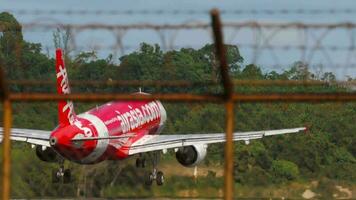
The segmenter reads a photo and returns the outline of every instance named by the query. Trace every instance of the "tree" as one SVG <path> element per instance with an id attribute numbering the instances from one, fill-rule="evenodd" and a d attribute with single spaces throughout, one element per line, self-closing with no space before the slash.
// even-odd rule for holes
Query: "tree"
<path id="1" fill-rule="evenodd" d="M 335 75 L 331 72 L 325 72 L 321 78 L 321 80 L 329 82 L 332 82 L 336 80 L 336 79 Z"/>
<path id="2" fill-rule="evenodd" d="M 256 80 L 263 79 L 264 75 L 263 76 L 261 68 L 253 64 L 249 64 L 243 69 L 239 77 L 242 79 L 247 79 Z"/>
<path id="3" fill-rule="evenodd" d="M 2 33 L 0 39 L 0 50 L 3 55 L 7 57 L 15 53 L 19 55 L 22 48 L 23 40 L 22 32 L 22 28 L 20 24 L 15 18 L 14 16 L 7 12 L 4 12 L 0 13 L 0 30 Z"/>
<path id="4" fill-rule="evenodd" d="M 23 70 L 16 70 L 17 67 L 21 67 L 22 54 L 23 44 L 22 27 L 14 17 L 14 16 L 7 12 L 2 12 L 0 15 L 0 33 L 1 31 L 0 40 L 0 58 L 4 61 L 3 64 L 5 67 L 5 71 L 9 77 L 19 77 Z"/>
<path id="5" fill-rule="evenodd" d="M 278 181 L 291 180 L 298 178 L 299 174 L 299 170 L 297 165 L 292 162 L 284 160 L 276 160 L 272 162 L 271 170 L 273 175 L 274 175 L 275 181 L 280 182 Z"/>
<path id="6" fill-rule="evenodd" d="M 73 39 L 72 34 L 69 28 L 68 27 L 63 29 L 57 28 L 53 33 L 53 40 L 55 48 L 60 48 L 64 50 L 64 58 L 67 59 L 69 58 L 69 54 L 73 51 L 73 46 L 72 48 L 71 43 L 73 43 Z"/>
<path id="7" fill-rule="evenodd" d="M 295 62 L 290 69 L 290 70 L 285 71 L 284 74 L 285 75 L 290 79 L 293 80 L 309 80 L 313 79 L 314 75 L 309 71 L 309 67 L 307 63 L 303 63 L 302 61 L 297 61 L 299 62 Z"/>

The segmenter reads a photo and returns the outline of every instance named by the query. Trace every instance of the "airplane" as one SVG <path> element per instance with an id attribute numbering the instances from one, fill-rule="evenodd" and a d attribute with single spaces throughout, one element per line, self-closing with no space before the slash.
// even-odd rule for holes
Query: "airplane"
<path id="1" fill-rule="evenodd" d="M 71 169 L 64 169 L 64 161 L 66 160 L 82 164 L 93 164 L 108 160 L 122 160 L 136 155 L 136 167 L 142 168 L 146 167 L 146 159 L 152 162 L 152 171 L 145 176 L 145 183 L 150 186 L 155 181 L 157 185 L 162 185 L 164 181 L 164 174 L 156 168 L 161 152 L 166 153 L 168 149 L 174 149 L 177 161 L 186 168 L 196 166 L 206 157 L 208 144 L 225 142 L 225 133 L 186 134 L 176 135 L 160 135 L 167 118 L 167 113 L 160 100 L 146 101 L 112 101 L 78 115 L 74 112 L 73 101 L 58 101 L 58 111 L 59 125 L 51 131 L 29 129 L 11 128 L 10 140 L 30 143 L 35 150 L 37 157 L 41 160 L 47 162 L 54 162 L 59 164 L 59 168 L 52 171 L 52 182 L 70 183 L 71 179 Z M 250 140 L 258 139 L 268 136 L 305 131 L 307 127 L 285 129 L 244 132 L 234 132 L 233 141 L 245 141 L 247 145 Z M 61 49 L 56 49 L 56 65 L 57 93 L 65 95 L 70 93 L 68 77 Z M 0 126 L 0 142 L 3 135 L 3 130 Z M 150 95 L 141 91 L 135 95 Z"/>

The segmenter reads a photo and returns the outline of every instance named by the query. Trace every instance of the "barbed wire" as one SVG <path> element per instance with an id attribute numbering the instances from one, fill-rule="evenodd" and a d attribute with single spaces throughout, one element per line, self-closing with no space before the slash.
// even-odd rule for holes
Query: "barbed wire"
<path id="1" fill-rule="evenodd" d="M 210 10 L 194 9 L 188 9 L 180 10 L 176 9 L 170 10 L 159 9 L 153 10 L 145 10 L 147 9 L 139 10 L 42 10 L 36 9 L 32 10 L 18 9 L 5 9 L 4 11 L 20 15 L 205 15 L 209 14 Z M 243 15 L 245 14 L 260 15 L 258 14 L 269 15 L 292 15 L 290 14 L 299 15 L 315 15 L 338 14 L 356 14 L 356 9 L 351 8 L 341 9 L 336 9 L 330 8 L 332 9 L 225 9 L 221 10 L 221 14 Z"/>
<path id="2" fill-rule="evenodd" d="M 313 46 L 293 45 L 275 45 L 271 46 L 265 47 L 260 47 L 258 48 L 265 49 L 278 50 L 289 51 L 297 49 L 309 49 L 313 48 Z M 316 47 L 316 50 L 321 50 L 340 51 L 347 51 L 354 50 L 353 47 L 349 46 L 326 45 L 325 45 L 323 46 Z M 106 50 L 116 50 L 117 46 L 115 45 L 109 45 L 97 44 L 92 46 L 82 45 L 77 45 L 76 48 L 79 49 L 85 49 L 92 48 L 95 52 L 95 49 Z M 171 47 L 173 48 L 171 49 L 193 48 L 194 49 L 201 48 L 201 45 L 175 45 Z M 236 43 L 236 45 L 240 48 L 257 48 L 256 44 L 252 44 Z M 135 50 L 139 47 L 136 45 L 125 45 L 121 47 L 125 50 Z M 44 45 L 44 47 L 51 49 L 55 49 L 55 45 Z"/>
<path id="3" fill-rule="evenodd" d="M 349 70 L 353 70 L 350 75 L 355 76 L 356 72 L 356 44 L 355 39 L 356 27 L 356 23 L 351 22 L 333 23 L 309 23 L 243 21 L 245 22 L 225 22 L 223 25 L 227 44 L 238 45 L 241 53 L 244 57 L 249 57 L 245 61 L 249 63 L 276 68 L 282 68 L 290 65 L 297 61 L 301 61 L 316 69 L 319 67 L 330 68 L 341 68 L 345 71 L 340 73 L 345 76 Z M 85 50 L 93 50 L 95 51 L 106 50 L 106 55 L 112 54 L 115 59 L 135 50 L 139 49 L 139 44 L 146 41 L 140 41 L 136 44 L 128 43 L 126 38 L 136 31 L 152 31 L 156 39 L 154 43 L 158 43 L 165 51 L 182 48 L 200 48 L 206 44 L 211 43 L 211 24 L 203 22 L 193 22 L 177 24 L 152 24 L 148 23 L 136 24 L 65 24 L 36 21 L 31 23 L 26 23 L 22 25 L 24 32 L 48 32 L 52 34 L 56 29 L 65 30 L 72 36 L 68 46 L 71 50 L 79 52 Z M 87 33 L 94 30 L 105 31 L 110 34 L 104 37 L 102 41 L 95 42 L 92 39 L 90 44 L 86 45 L 81 41 L 83 33 Z M 205 33 L 206 37 L 205 42 L 192 44 L 189 39 L 194 32 L 198 30 L 200 39 Z M 45 49 L 53 49 L 54 45 L 44 45 Z M 0 24 L 0 31 L 5 27 Z M 183 38 L 187 43 L 182 43 Z M 268 57 L 268 63 L 264 57 Z M 245 56 L 249 52 L 250 56 Z M 179 43 L 177 38 L 180 38 Z"/>
<path id="4" fill-rule="evenodd" d="M 169 29 L 206 29 L 210 28 L 210 24 L 203 22 L 186 23 L 178 24 L 152 24 L 148 23 L 134 24 L 125 24 L 121 25 L 111 24 L 69 24 L 32 22 L 23 24 L 23 28 L 30 30 L 37 29 L 43 29 L 64 28 L 80 30 L 91 29 L 121 30 L 136 29 L 152 29 L 156 30 Z M 258 28 L 271 29 L 275 28 L 286 29 L 290 28 L 307 29 L 335 29 L 339 28 L 356 29 L 356 23 L 351 22 L 333 23 L 316 23 L 284 22 L 266 22 L 248 21 L 246 22 L 227 22 L 222 24 L 226 28 Z"/>

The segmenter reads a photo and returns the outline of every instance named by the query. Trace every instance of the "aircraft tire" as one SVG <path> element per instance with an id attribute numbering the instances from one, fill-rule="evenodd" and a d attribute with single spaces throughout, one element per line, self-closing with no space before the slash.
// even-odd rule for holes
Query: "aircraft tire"
<path id="1" fill-rule="evenodd" d="M 147 173 L 145 176 L 145 183 L 147 186 L 151 186 L 153 182 L 153 174 L 151 173 Z"/>
<path id="2" fill-rule="evenodd" d="M 57 172 L 58 174 L 58 170 L 54 170 L 53 168 L 52 173 L 52 183 L 58 183 L 60 181 L 60 177 L 58 177 Z"/>
<path id="3" fill-rule="evenodd" d="M 158 185 L 160 186 L 164 184 L 164 175 L 162 171 L 158 171 L 157 174 L 156 181 L 157 185 Z"/>

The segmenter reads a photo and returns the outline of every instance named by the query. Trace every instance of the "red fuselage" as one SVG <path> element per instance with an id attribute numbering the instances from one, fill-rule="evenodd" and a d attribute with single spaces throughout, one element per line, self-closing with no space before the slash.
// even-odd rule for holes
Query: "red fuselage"
<path id="1" fill-rule="evenodd" d="M 166 120 L 166 112 L 160 101 L 137 101 L 127 102 L 111 102 L 79 115 L 73 115 L 71 125 L 60 125 L 52 132 L 51 137 L 56 139 L 56 144 L 52 146 L 60 155 L 67 159 L 78 163 L 87 164 L 96 163 L 107 159 L 114 160 L 123 159 L 127 157 L 131 144 L 141 139 L 144 135 L 151 134 L 159 134 Z M 72 140 L 78 138 L 104 138 L 114 136 L 128 136 L 123 138 L 113 139 L 86 140 L 73 142 Z M 67 102 L 70 108 L 71 102 Z"/>

